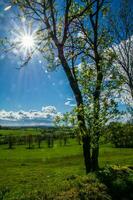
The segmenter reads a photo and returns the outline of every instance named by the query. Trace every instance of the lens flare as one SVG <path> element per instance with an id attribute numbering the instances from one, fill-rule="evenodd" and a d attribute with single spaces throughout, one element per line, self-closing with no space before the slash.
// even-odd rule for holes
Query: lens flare
<path id="1" fill-rule="evenodd" d="M 37 31 L 32 27 L 27 25 L 27 26 L 23 24 L 23 26 L 16 26 L 14 29 L 12 34 L 11 41 L 13 44 L 15 51 L 14 49 L 15 53 L 17 50 L 17 54 L 19 54 L 23 56 L 24 58 L 29 56 L 34 53 L 35 53 L 38 41 L 37 35 Z"/>
<path id="2" fill-rule="evenodd" d="M 25 34 L 21 36 L 23 37 L 21 39 L 20 37 L 20 42 L 21 44 L 20 45 L 27 50 L 33 49 L 35 45 L 35 41 L 33 36 L 31 35 Z"/>

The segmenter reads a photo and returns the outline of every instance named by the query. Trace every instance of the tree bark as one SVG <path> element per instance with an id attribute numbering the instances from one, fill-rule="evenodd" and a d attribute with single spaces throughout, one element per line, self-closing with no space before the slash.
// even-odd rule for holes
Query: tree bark
<path id="1" fill-rule="evenodd" d="M 99 64 L 99 60 L 98 60 L 96 65 L 97 67 L 97 78 L 95 91 L 93 96 L 94 100 L 94 138 L 95 136 L 94 143 L 94 148 L 92 150 L 92 171 L 96 171 L 99 167 L 98 156 L 99 158 L 99 141 L 100 133 L 99 120 L 100 104 L 100 98 L 101 88 L 103 77 L 103 75 Z"/>
<path id="2" fill-rule="evenodd" d="M 97 10 L 90 14 L 90 20 L 93 32 L 93 34 L 94 38 L 92 39 L 94 48 L 93 51 L 94 55 L 94 59 L 96 68 L 97 75 L 96 80 L 95 90 L 93 96 L 93 103 L 94 107 L 93 114 L 94 118 L 93 129 L 94 138 L 92 138 L 93 147 L 92 148 L 91 162 L 92 166 L 92 171 L 96 171 L 99 167 L 98 159 L 99 155 L 99 139 L 100 135 L 99 122 L 100 102 L 100 98 L 102 81 L 103 80 L 102 67 L 100 61 L 101 61 L 99 49 L 99 28 L 100 24 L 99 23 L 99 19 L 100 9 L 102 8 L 104 1 L 105 0 L 99 1 L 101 0 L 97 0 L 96 2 L 95 9 Z"/>
<path id="3" fill-rule="evenodd" d="M 99 144 L 98 147 L 93 148 L 92 151 L 92 171 L 97 171 L 99 168 L 99 163 L 98 159 L 99 155 Z"/>
<path id="4" fill-rule="evenodd" d="M 83 104 L 84 106 L 82 95 L 77 82 L 73 76 L 71 70 L 68 65 L 68 64 L 64 55 L 63 48 L 59 47 L 58 48 L 58 52 L 60 60 L 66 75 L 70 84 L 72 90 L 74 94 L 76 101 L 78 109 L 79 108 L 77 116 L 78 121 L 81 134 L 82 134 L 83 150 L 84 159 L 86 171 L 86 173 L 89 173 L 91 170 L 91 156 L 90 137 L 87 130 L 84 117 L 84 111 Z"/>
<path id="5" fill-rule="evenodd" d="M 92 171 L 91 156 L 91 148 L 90 139 L 89 135 L 85 134 L 87 135 L 82 136 L 83 147 L 83 151 L 84 159 L 86 170 L 86 174 L 87 174 Z"/>

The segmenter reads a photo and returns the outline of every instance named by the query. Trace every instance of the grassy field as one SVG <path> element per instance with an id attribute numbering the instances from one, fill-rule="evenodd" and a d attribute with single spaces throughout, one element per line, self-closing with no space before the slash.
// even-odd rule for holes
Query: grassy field
<path id="1" fill-rule="evenodd" d="M 57 133 L 63 133 L 65 130 L 66 134 L 68 131 L 70 134 L 71 130 L 70 128 L 63 128 L 65 129 L 56 127 L 42 128 L 29 128 L 25 127 L 27 128 L 22 127 L 24 128 L 20 128 L 12 129 L 14 128 L 7 130 L 9 129 L 5 130 L 7 129 L 3 130 L 5 129 L 0 129 L 0 136 L 4 136 L 11 135 L 16 136 L 31 135 L 29 134 L 34 135 L 36 135 L 42 133 L 42 132 L 47 133 L 53 133 L 54 131 L 55 135 Z"/>
<path id="2" fill-rule="evenodd" d="M 22 128 L 23 129 L 18 129 L 14 130 L 16 129 L 2 130 L 1 128 L 0 133 L 0 135 L 3 136 L 10 135 L 19 136 L 31 134 L 34 135 L 40 134 L 40 129 L 30 128 L 26 129 Z"/>
<path id="3" fill-rule="evenodd" d="M 41 191 L 43 190 L 48 193 L 61 190 L 65 186 L 64 182 L 66 178 L 74 174 L 81 175 L 85 174 L 84 164 L 83 160 L 82 151 L 82 146 L 77 144 L 77 142 L 75 139 L 71 139 L 68 146 L 60 146 L 57 140 L 53 148 L 48 148 L 46 143 L 41 144 L 42 148 L 38 149 L 36 145 L 33 149 L 26 149 L 26 146 L 22 145 L 18 145 L 13 148 L 15 149 L 9 150 L 6 145 L 0 145 L 0 188 L 4 188 L 8 191 L 5 197 L 6 200 L 10 199 L 14 200 L 15 199 L 19 200 L 21 195 L 21 198 L 31 192 L 34 193 L 39 190 Z M 108 164 L 133 165 L 133 149 L 117 149 L 110 145 L 101 145 L 100 150 L 100 168 Z"/>

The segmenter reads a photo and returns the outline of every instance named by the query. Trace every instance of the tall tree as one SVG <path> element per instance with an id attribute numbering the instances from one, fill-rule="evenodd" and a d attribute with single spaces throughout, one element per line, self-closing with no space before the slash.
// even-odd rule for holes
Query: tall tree
<path id="1" fill-rule="evenodd" d="M 116 63 L 118 66 L 118 70 L 122 80 L 125 86 L 124 88 L 128 91 L 131 96 L 131 97 L 133 101 L 133 5 L 131 0 L 121 0 L 120 3 L 120 5 L 117 11 L 115 11 L 115 14 L 112 10 L 111 12 L 109 20 L 110 27 L 109 28 L 111 33 L 113 37 L 113 43 L 112 48 L 116 55 Z"/>
<path id="2" fill-rule="evenodd" d="M 94 171 L 98 169 L 99 144 L 100 130 L 99 124 L 101 107 L 100 106 L 102 86 L 103 86 L 103 79 L 105 67 L 104 66 L 107 60 L 103 55 L 103 51 L 107 48 L 108 44 L 107 39 L 108 39 L 105 28 L 101 27 L 103 18 L 107 10 L 106 0 L 87 0 L 81 1 L 67 0 L 59 2 L 55 0 L 22 0 L 12 0 L 13 3 L 19 6 L 19 8 L 23 11 L 26 18 L 33 21 L 32 22 L 37 29 L 37 33 L 38 41 L 37 49 L 43 54 L 45 58 L 47 57 L 49 62 L 55 65 L 61 65 L 68 79 L 71 88 L 75 97 L 77 105 L 77 109 L 76 109 L 78 124 L 82 137 L 83 145 L 84 161 L 85 159 L 86 172 Z M 93 81 L 93 88 L 92 92 L 93 100 L 93 146 L 91 145 L 92 141 L 92 137 L 88 128 L 88 123 L 86 117 L 86 105 L 85 98 L 82 85 L 79 79 L 79 74 L 77 73 L 76 64 L 83 59 L 87 62 L 93 62 L 94 66 Z M 28 62 L 34 52 L 33 50 L 28 56 L 25 62 L 26 64 Z M 82 79 L 85 84 L 86 76 Z M 88 99 L 88 91 L 85 95 L 86 95 Z M 57 62 L 55 64 L 55 57 Z M 109 57 L 109 63 L 110 61 L 110 55 Z M 89 84 L 87 82 L 87 87 Z"/>
<path id="3" fill-rule="evenodd" d="M 83 148 L 84 157 L 86 169 L 87 173 L 91 171 L 90 145 L 90 138 L 88 134 L 84 116 L 84 105 L 82 93 L 77 80 L 72 69 L 72 67 L 68 59 L 67 54 L 68 50 L 65 46 L 69 37 L 69 32 L 71 28 L 72 23 L 76 20 L 82 17 L 90 11 L 92 6 L 96 0 L 90 1 L 79 1 L 67 0 L 59 2 L 54 0 L 12 0 L 12 3 L 18 5 L 20 9 L 24 12 L 25 17 L 33 20 L 31 21 L 35 23 L 35 27 L 38 24 L 40 27 L 40 31 L 38 28 L 38 34 L 41 38 L 39 43 L 38 50 L 44 54 L 46 50 L 46 45 L 48 46 L 51 53 L 54 57 L 58 57 L 59 61 L 59 64 L 61 64 L 66 75 L 68 79 L 69 83 L 74 95 L 77 104 L 78 110 L 77 116 L 80 130 L 82 134 Z M 27 61 L 32 56 L 30 55 Z"/>
<path id="4" fill-rule="evenodd" d="M 107 27 L 103 24 L 106 23 L 105 17 L 108 11 L 109 5 L 108 5 L 106 0 L 98 0 L 93 3 L 90 13 L 84 18 L 80 18 L 76 24 L 77 30 L 80 34 L 79 35 L 79 40 L 75 41 L 74 44 L 74 48 L 78 51 L 81 47 L 82 45 L 82 50 L 83 50 L 82 54 L 86 65 L 86 69 L 84 66 L 84 72 L 82 72 L 82 84 L 83 88 L 87 88 L 91 89 L 87 91 L 85 95 L 87 99 L 88 99 L 90 92 L 92 97 L 91 98 L 90 103 L 92 104 L 93 108 L 93 121 L 92 125 L 93 129 L 91 135 L 93 135 L 93 140 L 91 136 L 92 149 L 91 162 L 92 168 L 93 170 L 97 170 L 99 166 L 98 163 L 99 149 L 100 125 L 99 123 L 101 115 L 100 116 L 101 110 L 101 104 L 100 106 L 101 98 L 101 94 L 103 90 L 103 86 L 105 81 L 105 75 L 111 63 L 111 58 L 113 61 L 113 54 L 108 48 L 110 44 L 110 38 L 107 32 Z M 84 74 L 86 73 L 90 74 L 88 75 Z M 89 120 L 87 121 L 90 121 L 90 117 Z"/>

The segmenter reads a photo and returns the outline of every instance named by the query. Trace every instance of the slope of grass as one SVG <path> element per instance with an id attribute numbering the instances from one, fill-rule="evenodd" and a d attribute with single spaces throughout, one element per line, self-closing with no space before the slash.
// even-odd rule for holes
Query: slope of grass
<path id="1" fill-rule="evenodd" d="M 84 165 L 82 153 L 82 146 L 77 145 L 77 141 L 74 139 L 70 141 L 68 146 L 60 146 L 57 140 L 53 148 L 47 148 L 47 143 L 42 143 L 42 148 L 38 150 L 37 146 L 34 146 L 34 149 L 26 149 L 26 146 L 22 145 L 20 146 L 16 146 L 11 150 L 7 149 L 7 145 L 0 145 L 0 188 L 7 188 L 7 192 L 4 199 L 20 199 L 20 196 L 26 195 L 31 192 L 35 192 L 40 190 L 49 193 L 59 191 L 65 187 L 64 182 L 65 178 L 70 176 L 74 174 L 81 175 L 85 174 L 85 170 Z M 100 168 L 108 164 L 133 165 L 133 149 L 117 149 L 110 145 L 102 145 L 100 149 Z"/>
<path id="2" fill-rule="evenodd" d="M 29 135 L 31 134 L 34 135 L 40 134 L 40 130 L 39 129 L 31 128 L 27 129 L 26 127 L 26 129 L 22 128 L 23 129 L 11 129 L 7 130 L 1 129 L 0 131 L 0 135 L 3 136 L 12 135 L 16 136 Z"/>

